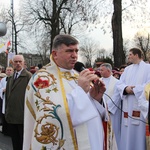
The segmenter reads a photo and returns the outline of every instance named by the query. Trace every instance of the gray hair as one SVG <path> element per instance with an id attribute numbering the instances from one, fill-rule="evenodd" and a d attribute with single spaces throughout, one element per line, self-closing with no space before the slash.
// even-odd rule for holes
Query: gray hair
<path id="1" fill-rule="evenodd" d="M 14 60 L 16 57 L 20 57 L 24 63 L 25 61 L 24 56 L 22 55 L 14 55 L 12 59 L 13 63 L 14 61 Z"/>
<path id="2" fill-rule="evenodd" d="M 104 66 L 105 67 L 109 70 L 112 71 L 112 65 L 109 63 L 104 63 L 100 65 L 100 67 Z"/>

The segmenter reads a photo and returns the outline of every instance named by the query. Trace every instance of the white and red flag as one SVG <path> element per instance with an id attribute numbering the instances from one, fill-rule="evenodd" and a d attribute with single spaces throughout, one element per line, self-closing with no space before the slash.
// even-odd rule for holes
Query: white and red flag
<path id="1" fill-rule="evenodd" d="M 7 40 L 5 44 L 3 43 L 4 44 L 0 44 L 0 53 L 5 52 L 8 54 L 8 49 L 9 51 L 10 45 L 11 45 L 10 40 Z"/>

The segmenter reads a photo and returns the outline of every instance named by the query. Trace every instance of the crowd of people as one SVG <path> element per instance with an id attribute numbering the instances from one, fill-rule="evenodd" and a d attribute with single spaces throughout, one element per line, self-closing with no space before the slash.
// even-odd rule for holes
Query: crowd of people
<path id="1" fill-rule="evenodd" d="M 150 139 L 148 122 L 150 123 L 149 101 L 150 85 L 150 65 L 144 62 L 142 58 L 142 51 L 138 48 L 130 48 L 128 56 L 128 61 L 130 65 L 122 65 L 119 69 L 114 67 L 109 63 L 104 62 L 97 68 L 87 68 L 82 62 L 78 62 L 79 41 L 71 35 L 61 34 L 54 37 L 52 48 L 52 53 L 50 57 L 50 63 L 40 69 L 36 67 L 27 70 L 25 66 L 25 61 L 23 55 L 15 55 L 13 58 L 13 67 L 7 67 L 5 73 L 0 73 L 0 106 L 1 112 L 0 116 L 3 134 L 12 138 L 13 150 L 83 150 L 148 150 L 150 147 Z"/>

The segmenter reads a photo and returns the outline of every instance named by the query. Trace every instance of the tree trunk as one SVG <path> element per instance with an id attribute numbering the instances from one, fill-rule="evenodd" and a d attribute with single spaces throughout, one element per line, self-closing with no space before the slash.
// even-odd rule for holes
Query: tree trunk
<path id="1" fill-rule="evenodd" d="M 122 31 L 122 0 L 113 0 L 114 10 L 112 18 L 112 24 L 113 40 L 113 51 L 114 61 L 114 65 L 115 67 L 119 67 L 123 64 L 125 63 L 125 55 L 123 50 L 123 46 Z"/>
<path id="2" fill-rule="evenodd" d="M 58 35 L 60 32 L 60 26 L 59 28 L 60 24 L 59 20 L 60 14 L 60 10 L 62 10 L 58 8 L 57 5 L 57 1 L 53 1 L 53 9 L 52 16 L 51 21 L 52 19 L 51 24 L 51 42 L 50 40 L 51 44 L 50 49 L 51 47 L 50 51 L 50 55 L 52 51 L 52 46 L 53 40 L 57 34 Z"/>
<path id="3" fill-rule="evenodd" d="M 15 54 L 17 55 L 18 54 L 17 47 L 17 31 L 15 22 L 13 20 L 14 31 L 14 35 L 15 39 L 14 42 L 14 46 Z"/>

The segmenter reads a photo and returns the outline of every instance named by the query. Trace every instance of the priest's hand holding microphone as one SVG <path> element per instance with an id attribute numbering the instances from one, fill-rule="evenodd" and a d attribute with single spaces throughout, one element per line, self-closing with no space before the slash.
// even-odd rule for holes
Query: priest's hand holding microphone
<path id="1" fill-rule="evenodd" d="M 84 70 L 80 72 L 78 79 L 78 84 L 87 94 L 89 91 L 90 96 L 94 99 L 100 102 L 104 92 L 105 92 L 106 88 L 105 85 L 95 73 L 95 71 L 91 71 L 88 69 L 84 69 Z"/>

